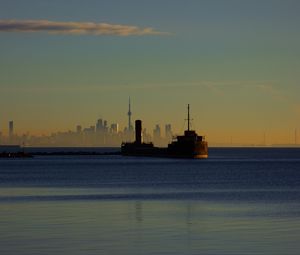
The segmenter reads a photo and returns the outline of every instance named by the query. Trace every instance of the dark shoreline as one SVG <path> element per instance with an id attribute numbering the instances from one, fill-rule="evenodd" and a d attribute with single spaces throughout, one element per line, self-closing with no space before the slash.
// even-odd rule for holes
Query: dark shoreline
<path id="1" fill-rule="evenodd" d="M 121 155 L 121 151 L 113 152 L 106 152 L 80 151 L 76 151 L 72 152 L 68 151 L 59 151 L 55 152 L 35 152 L 31 153 L 31 155 L 36 156 L 76 156 L 74 155 L 83 156 L 98 156 L 115 155 Z"/>
<path id="2" fill-rule="evenodd" d="M 0 153 L 0 158 L 31 158 L 37 156 L 106 156 L 121 155 L 121 151 L 119 147 L 23 147 L 23 151 L 15 152 L 5 152 Z M 213 156 L 216 152 L 221 153 L 222 157 L 234 157 L 239 156 L 248 157 L 250 152 L 258 150 L 262 153 L 256 156 L 259 158 L 269 157 L 269 152 L 272 151 L 276 153 L 279 158 L 283 151 L 289 150 L 291 154 L 295 156 L 299 155 L 300 149 L 299 147 L 210 147 L 209 150 Z"/>

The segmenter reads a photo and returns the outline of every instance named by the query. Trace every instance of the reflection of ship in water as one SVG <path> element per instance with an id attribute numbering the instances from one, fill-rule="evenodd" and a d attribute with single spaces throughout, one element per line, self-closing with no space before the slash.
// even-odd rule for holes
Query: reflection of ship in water
<path id="1" fill-rule="evenodd" d="M 135 204 L 135 218 L 137 222 L 142 222 L 143 220 L 143 206 L 141 201 L 136 201 Z"/>
<path id="2" fill-rule="evenodd" d="M 122 155 L 131 156 L 143 156 L 166 157 L 191 158 L 208 158 L 208 145 L 205 140 L 204 136 L 198 136 L 194 130 L 190 130 L 190 123 L 189 104 L 188 107 L 188 128 L 182 136 L 178 136 L 169 144 L 167 148 L 162 148 L 154 147 L 153 143 L 143 143 L 141 133 L 142 135 L 142 120 L 135 120 L 135 130 L 136 138 L 135 142 L 131 143 L 123 143 L 121 146 L 121 151 Z"/>

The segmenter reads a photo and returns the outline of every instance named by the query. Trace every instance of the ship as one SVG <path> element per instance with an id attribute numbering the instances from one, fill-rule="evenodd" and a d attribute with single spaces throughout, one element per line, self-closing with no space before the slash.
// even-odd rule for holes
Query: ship
<path id="1" fill-rule="evenodd" d="M 146 143 L 142 142 L 142 120 L 135 120 L 135 142 L 123 142 L 121 146 L 121 154 L 125 156 L 139 156 L 162 157 L 187 158 L 191 158 L 198 159 L 208 158 L 208 144 L 204 136 L 198 135 L 195 130 L 190 130 L 190 108 L 188 104 L 187 117 L 188 126 L 183 135 L 175 136 L 170 144 L 165 148 L 155 147 L 153 143 Z"/>

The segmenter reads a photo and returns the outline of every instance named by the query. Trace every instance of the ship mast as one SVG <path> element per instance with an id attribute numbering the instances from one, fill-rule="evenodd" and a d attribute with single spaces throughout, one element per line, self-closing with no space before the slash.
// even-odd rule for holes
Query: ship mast
<path id="1" fill-rule="evenodd" d="M 188 132 L 190 129 L 190 111 L 189 113 L 190 107 L 188 103 Z"/>

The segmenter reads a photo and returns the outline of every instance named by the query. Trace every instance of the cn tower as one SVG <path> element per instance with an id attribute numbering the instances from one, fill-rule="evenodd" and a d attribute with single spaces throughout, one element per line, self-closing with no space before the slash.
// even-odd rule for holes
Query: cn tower
<path id="1" fill-rule="evenodd" d="M 131 107 L 130 96 L 129 99 L 129 103 L 128 118 L 128 131 L 131 131 L 132 129 L 131 118 L 132 112 L 131 111 Z"/>

